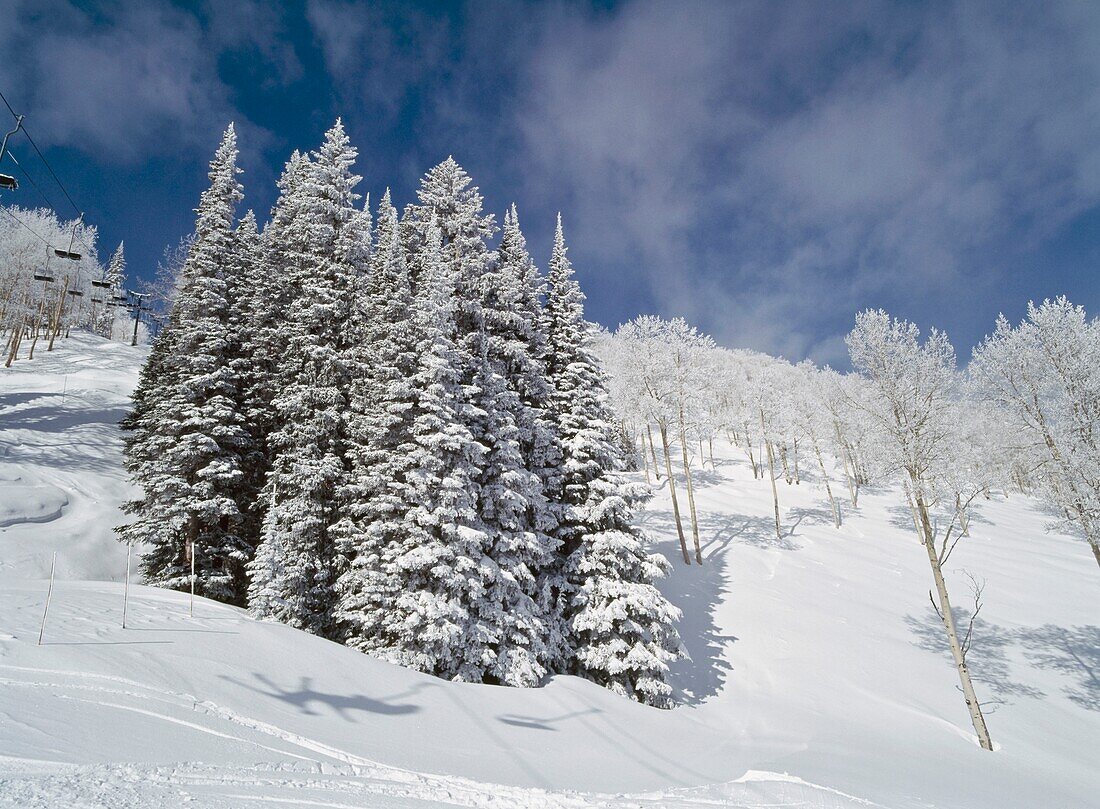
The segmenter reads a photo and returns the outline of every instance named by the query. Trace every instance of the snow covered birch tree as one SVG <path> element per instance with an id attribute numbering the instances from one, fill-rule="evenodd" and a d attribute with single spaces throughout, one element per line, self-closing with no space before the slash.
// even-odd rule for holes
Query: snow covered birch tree
<path id="1" fill-rule="evenodd" d="M 669 430 L 675 423 L 676 411 L 672 393 L 667 387 L 668 377 L 655 360 L 665 351 L 665 334 L 664 321 L 654 316 L 642 316 L 619 327 L 615 334 L 622 352 L 624 373 L 634 377 L 640 394 L 638 403 L 647 423 L 656 423 L 661 437 L 666 478 L 673 510 L 673 515 L 684 563 L 690 565 L 691 559 L 683 526 L 672 467 Z"/>
<path id="2" fill-rule="evenodd" d="M 998 319 L 994 333 L 975 349 L 969 370 L 983 396 L 1003 410 L 1025 439 L 1021 448 L 1040 491 L 1082 529 L 1096 560 L 1100 565 L 1100 439 L 1096 438 L 1100 415 L 1100 324 L 1087 318 L 1084 310 L 1063 297 L 1037 305 L 1029 302 L 1026 319 L 1014 329 L 1003 315 Z"/>
<path id="3" fill-rule="evenodd" d="M 956 370 L 954 350 L 944 334 L 933 329 L 923 344 L 919 342 L 919 330 L 911 323 L 892 319 L 885 311 L 868 310 L 857 315 L 856 326 L 846 339 L 854 368 L 869 380 L 871 395 L 855 404 L 882 435 L 883 463 L 888 470 L 902 475 L 913 500 L 919 536 L 928 558 L 937 594 L 931 598 L 944 627 L 975 732 L 982 749 L 993 750 L 989 732 L 974 688 L 966 658 L 968 638 L 960 637 L 942 569 L 959 539 L 958 511 L 951 508 L 951 522 L 945 531 L 939 530 L 931 511 L 945 493 L 953 500 L 957 490 L 952 480 L 962 450 L 959 423 L 959 376 Z"/>

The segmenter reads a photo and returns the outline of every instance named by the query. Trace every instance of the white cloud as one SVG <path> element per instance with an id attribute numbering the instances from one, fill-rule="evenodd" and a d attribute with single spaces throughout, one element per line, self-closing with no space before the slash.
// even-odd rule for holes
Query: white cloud
<path id="1" fill-rule="evenodd" d="M 62 0 L 46 3 L 17 3 L 0 41 L 5 56 L 0 76 L 14 102 L 28 114 L 27 124 L 41 145 L 65 145 L 94 154 L 99 162 L 137 162 L 184 147 L 209 148 L 228 121 L 235 119 L 254 148 L 267 140 L 267 134 L 241 116 L 230 101 L 230 91 L 218 76 L 217 58 L 230 43 L 247 41 L 260 48 L 265 15 L 249 13 L 250 3 L 241 4 L 231 20 L 252 19 L 255 24 L 247 34 L 232 34 L 213 17 L 214 25 L 205 32 L 196 17 L 166 2 L 118 5 L 104 12 L 89 12 Z M 285 69 L 293 73 L 293 62 L 280 50 Z"/>
<path id="2" fill-rule="evenodd" d="M 531 189 L 566 186 L 577 250 L 611 266 L 629 262 L 635 284 L 667 314 L 684 314 L 721 338 L 795 356 L 831 352 L 855 308 L 887 301 L 935 300 L 992 288 L 1005 256 L 1027 250 L 1100 199 L 1100 18 L 1095 5 L 1055 4 L 1029 8 L 970 4 L 929 9 L 868 3 L 831 18 L 835 4 L 754 5 L 636 2 L 599 16 L 565 12 L 533 49 L 516 118 L 524 137 Z"/>

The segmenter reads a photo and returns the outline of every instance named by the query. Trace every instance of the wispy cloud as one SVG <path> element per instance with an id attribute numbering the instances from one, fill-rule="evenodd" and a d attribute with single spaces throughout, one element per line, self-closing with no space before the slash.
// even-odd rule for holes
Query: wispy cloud
<path id="1" fill-rule="evenodd" d="M 0 78 L 33 123 L 33 128 L 42 144 L 72 147 L 96 156 L 97 161 L 132 163 L 185 147 L 209 147 L 211 135 L 235 118 L 255 148 L 267 141 L 267 134 L 243 117 L 232 102 L 232 91 L 219 76 L 218 59 L 228 51 L 244 47 L 254 50 L 262 61 L 278 65 L 275 73 L 292 77 L 299 68 L 291 50 L 278 43 L 279 27 L 261 3 L 242 2 L 229 9 L 213 3 L 208 16 L 202 18 L 161 0 L 89 10 L 63 0 L 41 3 L 17 1 L 0 34 Z"/>
<path id="2" fill-rule="evenodd" d="M 555 176 L 567 187 L 581 250 L 611 265 L 628 266 L 656 309 L 689 316 L 729 342 L 825 359 L 837 349 L 835 334 L 857 305 L 974 292 L 993 283 L 1005 256 L 1034 244 L 1100 199 L 1100 21 L 1095 4 L 1045 4 L 1041 7 L 944 3 L 922 8 L 866 3 L 837 16 L 832 4 L 675 4 L 636 1 L 608 14 L 567 13 L 545 31 L 528 64 L 529 87 L 517 112 L 535 187 Z"/>

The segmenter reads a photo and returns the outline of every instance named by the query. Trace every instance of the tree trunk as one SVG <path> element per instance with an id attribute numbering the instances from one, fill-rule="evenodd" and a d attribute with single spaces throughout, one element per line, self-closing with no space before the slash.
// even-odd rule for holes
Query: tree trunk
<path id="1" fill-rule="evenodd" d="M 915 531 L 918 537 L 918 541 L 924 543 L 924 534 L 918 517 L 916 508 L 908 481 L 903 479 L 903 489 L 910 512 Z"/>
<path id="2" fill-rule="evenodd" d="M 793 473 L 794 481 L 796 485 L 800 485 L 799 463 L 798 444 L 797 438 L 792 443 L 792 451 Z"/>
<path id="3" fill-rule="evenodd" d="M 970 535 L 969 530 L 970 517 L 968 507 L 962 504 L 960 496 L 956 494 L 955 501 L 961 532 L 961 536 L 965 537 Z"/>
<path id="4" fill-rule="evenodd" d="M 691 563 L 681 519 L 672 471 L 667 433 L 667 426 L 659 423 L 659 431 L 661 435 L 668 482 L 677 532 L 685 565 Z"/>
<path id="5" fill-rule="evenodd" d="M 51 333 L 47 349 L 48 352 L 52 352 L 55 340 L 60 332 L 65 303 L 69 285 L 69 277 L 66 276 L 59 298 L 52 326 Z"/>
<path id="6" fill-rule="evenodd" d="M 18 349 L 19 341 L 19 335 L 21 331 L 22 324 L 18 323 L 13 327 L 9 343 L 9 348 L 5 364 L 5 368 L 10 367 L 15 358 Z"/>
<path id="7" fill-rule="evenodd" d="M 652 433 L 651 425 L 647 422 L 647 432 L 649 440 L 649 445 L 655 476 L 658 482 L 660 481 L 660 473 Z"/>
<path id="8" fill-rule="evenodd" d="M 940 616 L 946 631 L 967 707 L 981 747 L 987 750 L 993 750 L 992 742 L 971 679 L 966 660 L 966 653 L 959 639 L 951 606 L 939 559 L 935 548 L 934 535 L 926 505 L 921 494 L 917 491 L 914 498 L 923 533 L 923 541 L 932 570 L 938 595 Z"/>
<path id="9" fill-rule="evenodd" d="M 834 519 L 834 525 L 838 530 L 841 526 L 841 518 L 839 506 L 831 490 L 830 479 L 826 469 L 820 449 L 815 438 L 813 444 L 814 449 L 822 474 Z"/>
<path id="10" fill-rule="evenodd" d="M 713 447 L 714 441 L 712 436 L 708 440 L 708 449 L 709 459 L 713 470 L 716 468 L 715 465 L 713 453 Z"/>
<path id="11" fill-rule="evenodd" d="M 780 514 L 775 472 L 774 465 L 774 454 L 771 442 L 765 439 L 765 444 L 768 463 L 768 475 L 770 480 L 773 496 L 775 527 L 777 539 L 781 541 L 782 537 L 780 521 Z M 766 433 L 764 417 L 763 411 L 760 411 L 760 423 L 762 433 Z"/>
<path id="12" fill-rule="evenodd" d="M 780 444 L 779 449 L 779 453 L 784 475 L 787 485 L 791 485 L 792 481 L 792 476 L 788 461 L 787 450 L 785 444 Z"/>
<path id="13" fill-rule="evenodd" d="M 858 498 L 858 489 L 854 479 L 853 471 L 850 468 L 847 447 L 846 443 L 843 441 L 838 424 L 834 424 L 835 432 L 841 456 L 846 481 L 849 491 L 852 508 L 857 508 Z"/>
<path id="14" fill-rule="evenodd" d="M 686 430 L 682 407 L 680 413 L 680 434 L 683 464 L 685 473 L 686 485 L 696 562 L 701 565 L 703 561 L 701 553 L 700 539 L 697 516 L 693 492 L 693 481 L 688 458 Z"/>

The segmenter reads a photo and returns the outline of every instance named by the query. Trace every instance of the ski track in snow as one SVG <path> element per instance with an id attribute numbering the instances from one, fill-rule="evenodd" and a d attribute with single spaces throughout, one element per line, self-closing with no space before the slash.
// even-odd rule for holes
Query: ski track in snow
<path id="1" fill-rule="evenodd" d="M 29 675 L 49 675 L 59 680 L 0 679 L 0 686 L 45 689 L 61 698 L 138 714 L 224 739 L 230 739 L 306 762 L 318 776 L 306 779 L 273 775 L 264 767 L 234 770 L 199 763 L 174 767 L 44 765 L 29 761 L 21 774 L 18 759 L 0 758 L 0 805 L 31 806 L 90 800 L 92 806 L 139 806 L 174 791 L 188 802 L 211 807 L 230 806 L 241 800 L 320 807 L 358 807 L 374 805 L 360 801 L 377 798 L 385 801 L 378 806 L 393 806 L 392 799 L 413 801 L 412 805 L 435 805 L 492 809 L 509 807 L 639 809 L 651 806 L 702 807 L 706 806 L 779 807 L 880 806 L 874 803 L 786 775 L 751 771 L 732 784 L 783 784 L 805 795 L 780 803 L 730 803 L 731 797 L 714 799 L 685 790 L 682 794 L 658 793 L 633 796 L 557 793 L 476 782 L 465 778 L 418 773 L 381 764 L 251 718 L 189 694 L 156 688 L 122 677 L 69 670 L 32 668 L 0 664 L 0 670 Z M 329 763 L 168 714 L 104 699 L 107 695 L 162 703 L 258 732 L 333 761 Z M 310 791 L 338 792 L 358 801 L 349 804 L 292 797 L 235 793 L 222 790 L 244 787 L 293 792 Z M 92 680 L 128 686 L 124 689 L 74 682 Z M 98 696 L 94 700 L 62 693 L 70 691 Z M 90 783 L 95 795 L 81 793 Z"/>

